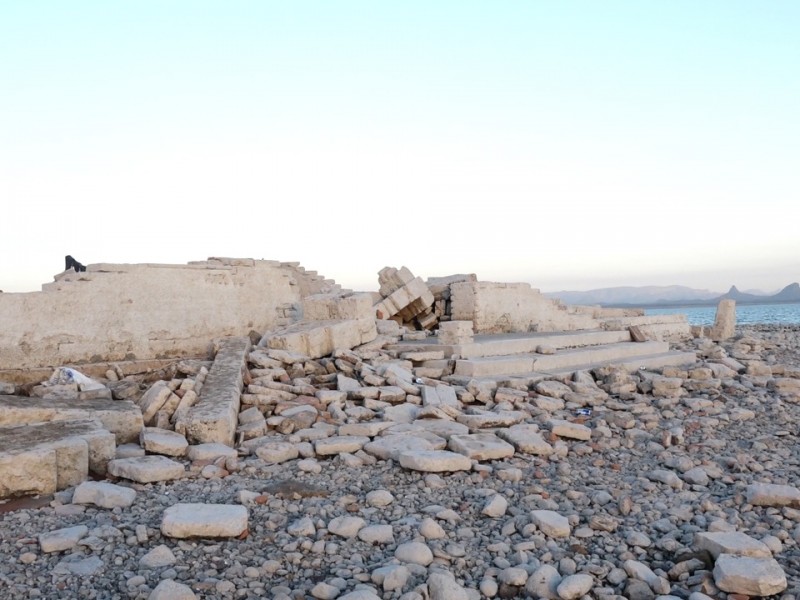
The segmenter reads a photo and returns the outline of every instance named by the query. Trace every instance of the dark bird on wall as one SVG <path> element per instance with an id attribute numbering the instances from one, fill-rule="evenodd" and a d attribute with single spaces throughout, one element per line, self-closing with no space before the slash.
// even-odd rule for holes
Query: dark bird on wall
<path id="1" fill-rule="evenodd" d="M 65 258 L 65 270 L 72 268 L 77 272 L 82 272 L 86 271 L 86 267 L 75 259 L 70 255 L 67 255 Z"/>

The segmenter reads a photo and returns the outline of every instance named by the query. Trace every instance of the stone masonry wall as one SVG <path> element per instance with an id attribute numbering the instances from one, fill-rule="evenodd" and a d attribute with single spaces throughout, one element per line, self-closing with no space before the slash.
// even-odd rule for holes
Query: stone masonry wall
<path id="1" fill-rule="evenodd" d="M 207 353 L 210 340 L 216 337 L 247 334 L 250 330 L 262 332 L 286 322 L 286 306 L 299 305 L 305 293 L 329 292 L 335 284 L 313 273 L 306 274 L 294 263 L 221 258 L 181 265 L 139 264 L 93 264 L 81 273 L 67 271 L 57 276 L 55 282 L 43 285 L 41 292 L 0 294 L 0 369 L 45 367 L 100 360 L 144 359 Z"/>
<path id="2" fill-rule="evenodd" d="M 452 320 L 473 321 L 475 333 L 503 333 L 536 331 L 547 332 L 564 330 L 593 329 L 600 326 L 597 320 L 590 315 L 572 311 L 557 301 L 546 297 L 526 283 L 463 282 L 451 284 L 451 292 Z"/>

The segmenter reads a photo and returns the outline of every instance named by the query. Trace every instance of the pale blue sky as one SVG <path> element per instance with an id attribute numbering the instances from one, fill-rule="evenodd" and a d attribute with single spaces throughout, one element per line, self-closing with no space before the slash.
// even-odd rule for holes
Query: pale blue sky
<path id="1" fill-rule="evenodd" d="M 0 290 L 33 291 L 63 268 L 63 256 L 70 253 L 83 262 L 183 262 L 221 255 L 298 261 L 350 287 L 374 290 L 379 268 L 405 265 L 423 277 L 473 271 L 483 280 L 528 281 L 546 291 L 625 285 L 681 284 L 723 291 L 732 284 L 771 291 L 800 278 L 800 35 L 800 2 L 312 2 L 228 1 L 46 2 L 11 0 L 0 4 L 0 195 L 4 209 Z"/>

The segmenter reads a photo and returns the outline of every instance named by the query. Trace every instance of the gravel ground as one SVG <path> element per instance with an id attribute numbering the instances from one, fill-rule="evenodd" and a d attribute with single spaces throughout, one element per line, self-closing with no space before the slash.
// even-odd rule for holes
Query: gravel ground
<path id="1" fill-rule="evenodd" d="M 739 326 L 735 339 L 720 345 L 693 339 L 681 346 L 698 351 L 698 366 L 726 355 L 746 364 L 749 371 L 703 382 L 675 369 L 663 374 L 683 378 L 684 396 L 672 398 L 653 395 L 653 373 L 597 380 L 609 396 L 589 406 L 591 414 L 577 417 L 575 404 L 548 413 L 531 405 L 528 422 L 538 424 L 555 451 L 549 457 L 517 453 L 509 459 L 474 463 L 472 471 L 432 474 L 406 470 L 394 461 L 377 460 L 363 452 L 330 458 L 310 456 L 302 471 L 299 459 L 271 465 L 252 455 L 242 456 L 226 477 L 200 477 L 200 465 L 192 466 L 186 480 L 146 485 L 118 481 L 139 492 L 132 507 L 108 509 L 71 503 L 72 489 L 57 494 L 46 506 L 26 508 L 19 502 L 8 503 L 0 517 L 0 598 L 148 599 L 162 579 L 187 584 L 199 598 L 343 598 L 357 590 L 374 590 L 350 598 L 512 598 L 545 597 L 533 576 L 553 567 L 561 579 L 578 574 L 590 575 L 588 590 L 572 577 L 577 591 L 560 590 L 551 597 L 626 598 L 641 600 L 668 595 L 681 598 L 743 598 L 716 589 L 711 557 L 694 546 L 696 532 L 734 530 L 766 543 L 785 575 L 789 587 L 774 598 L 800 600 L 800 507 L 748 505 L 746 487 L 757 482 L 797 486 L 800 479 L 800 395 L 779 395 L 769 381 L 800 378 L 800 326 Z M 250 530 L 238 540 L 172 539 L 160 533 L 163 510 L 177 503 L 247 504 Z M 43 553 L 38 535 L 78 524 L 88 527 L 88 534 L 70 551 Z M 593 430 L 589 441 L 555 437 L 544 426 L 552 416 L 580 422 Z M 343 538 L 328 529 L 335 517 L 361 517 L 372 533 Z M 536 510 L 553 511 L 567 520 L 569 535 L 555 537 L 533 517 Z M 449 571 L 458 584 L 451 593 L 433 589 L 431 575 Z M 433 553 L 430 561 L 416 545 L 413 558 L 401 560 L 397 551 L 405 542 L 421 542 Z M 163 545 L 169 549 L 163 564 L 151 565 L 144 555 Z M 506 509 L 487 517 L 483 509 L 498 495 L 508 503 Z M 386 589 L 387 572 L 402 586 Z"/>

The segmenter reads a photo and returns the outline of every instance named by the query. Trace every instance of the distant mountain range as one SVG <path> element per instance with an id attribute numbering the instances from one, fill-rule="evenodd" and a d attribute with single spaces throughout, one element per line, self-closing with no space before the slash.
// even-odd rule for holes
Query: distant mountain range
<path id="1" fill-rule="evenodd" d="M 644 306 L 656 306 L 660 307 L 677 306 L 713 305 L 724 299 L 732 299 L 739 303 L 747 304 L 778 303 L 789 303 L 800 302 L 800 284 L 793 283 L 783 288 L 780 292 L 771 295 L 751 292 L 742 292 L 735 285 L 725 294 L 681 286 L 662 286 L 620 287 L 604 288 L 586 291 L 564 291 L 544 294 L 552 298 L 557 298 L 569 305 L 596 305 L 617 307 Z"/>

